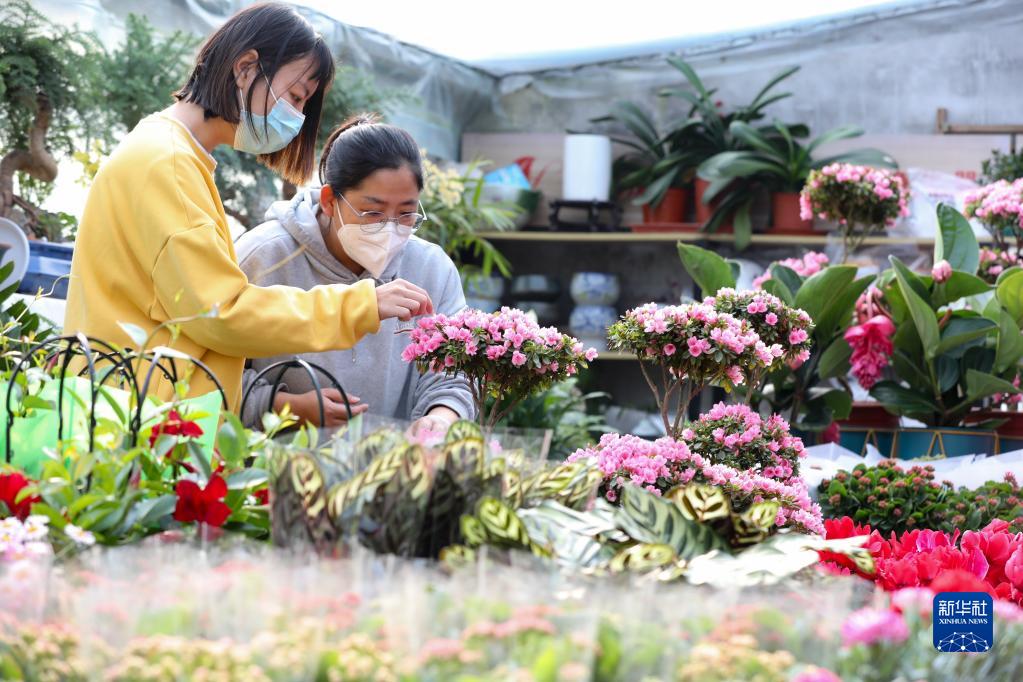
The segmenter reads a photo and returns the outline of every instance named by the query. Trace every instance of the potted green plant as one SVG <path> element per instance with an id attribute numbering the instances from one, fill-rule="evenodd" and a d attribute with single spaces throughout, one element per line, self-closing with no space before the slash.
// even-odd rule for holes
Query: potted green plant
<path id="1" fill-rule="evenodd" d="M 716 90 L 707 88 L 690 64 L 677 57 L 669 57 L 668 62 L 682 73 L 689 87 L 662 89 L 661 96 L 680 98 L 689 104 L 690 108 L 684 124 L 679 126 L 674 133 L 679 145 L 691 153 L 697 166 L 706 160 L 722 152 L 750 149 L 745 141 L 735 136 L 730 128 L 733 122 L 751 123 L 763 119 L 766 106 L 789 97 L 791 93 L 775 93 L 775 87 L 798 71 L 799 67 L 790 67 L 779 72 L 761 89 L 749 104 L 725 112 L 722 102 L 715 98 Z M 732 180 L 713 181 L 698 174 L 695 180 L 696 219 L 707 231 L 728 230 L 731 215 L 738 203 L 721 199 L 714 200 Z M 809 134 L 805 126 L 798 124 L 788 129 L 799 138 Z"/>
<path id="2" fill-rule="evenodd" d="M 729 127 L 731 135 L 745 144 L 750 149 L 721 152 L 703 162 L 697 171 L 700 176 L 715 182 L 714 187 L 703 196 L 710 201 L 722 196 L 721 211 L 725 207 L 738 206 L 735 210 L 736 243 L 741 246 L 748 243 L 751 225 L 750 214 L 757 192 L 765 189 L 772 194 L 773 231 L 804 234 L 812 231 L 812 221 L 801 218 L 799 196 L 811 171 L 838 162 L 860 163 L 875 166 L 896 167 L 895 161 L 882 151 L 874 149 L 860 149 L 817 160 L 812 155 L 823 145 L 836 141 L 860 136 L 864 132 L 856 126 L 845 126 L 833 129 L 804 144 L 799 141 L 801 131 L 776 120 L 771 127 L 756 128 L 742 121 L 733 121 Z"/>
<path id="3" fill-rule="evenodd" d="M 968 221 L 952 207 L 943 204 L 938 207 L 939 231 L 936 237 L 933 271 L 928 275 L 914 273 L 896 257 L 890 257 L 891 268 L 880 275 L 877 285 L 882 311 L 876 316 L 847 330 L 853 374 L 890 413 L 924 422 L 925 429 L 900 429 L 895 447 L 898 458 L 996 452 L 996 432 L 962 428 L 968 415 L 986 399 L 996 395 L 1013 395 L 1021 392 L 1013 383 L 1023 352 L 1023 334 L 1019 331 L 1023 315 L 1023 269 L 1010 268 L 994 288 L 978 276 L 979 247 Z M 894 377 L 881 379 L 882 371 Z"/>
<path id="4" fill-rule="evenodd" d="M 630 151 L 615 159 L 612 170 L 616 194 L 635 193 L 632 203 L 643 207 L 644 223 L 682 223 L 686 213 L 686 188 L 692 179 L 697 159 L 682 143 L 683 138 L 675 128 L 665 134 L 659 132 L 653 119 L 638 106 L 630 102 L 615 103 L 609 115 L 593 119 L 594 123 L 614 122 L 626 127 L 632 138 L 612 137 L 613 142 L 629 147 Z M 694 123 L 687 121 L 681 125 L 692 127 Z"/>

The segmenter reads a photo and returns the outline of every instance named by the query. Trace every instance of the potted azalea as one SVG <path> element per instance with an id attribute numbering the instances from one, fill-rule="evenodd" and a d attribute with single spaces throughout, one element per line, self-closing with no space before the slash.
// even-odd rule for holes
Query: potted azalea
<path id="1" fill-rule="evenodd" d="M 843 163 L 832 163 L 822 168 L 811 171 L 800 195 L 801 218 L 808 221 L 816 217 L 837 222 L 843 239 L 843 262 L 872 234 L 894 225 L 898 219 L 909 215 L 908 204 L 909 193 L 902 176 L 886 169 Z"/>
<path id="2" fill-rule="evenodd" d="M 793 310 L 799 327 L 806 331 L 808 338 L 800 341 L 786 357 L 778 358 L 763 370 L 761 387 L 753 387 L 746 399 L 753 405 L 767 403 L 772 411 L 787 415 L 793 427 L 804 432 L 820 432 L 837 420 L 848 418 L 851 407 L 851 396 L 847 388 L 828 385 L 833 380 L 845 376 L 849 369 L 849 349 L 843 336 L 850 323 L 857 299 L 870 283 L 871 277 L 856 278 L 856 267 L 830 264 L 826 255 L 809 251 L 805 256 L 772 263 L 764 275 L 755 280 L 755 287 L 770 295 L 773 306 L 775 300 Z M 736 274 L 730 263 L 714 252 L 691 245 L 679 244 L 678 249 L 684 268 L 704 293 L 728 289 L 735 286 Z M 800 311 L 814 322 L 807 327 L 800 319 Z M 782 339 L 787 342 L 802 336 Z"/>
<path id="3" fill-rule="evenodd" d="M 598 355 L 595 349 L 586 349 L 578 340 L 549 327 L 540 327 L 532 317 L 519 310 L 505 307 L 493 314 L 468 308 L 452 316 L 440 314 L 420 319 L 403 354 L 405 362 L 414 362 L 421 371 L 465 376 L 471 388 L 480 425 L 489 432 L 522 400 L 574 375 Z"/>
<path id="4" fill-rule="evenodd" d="M 966 216 L 979 221 L 990 233 L 1001 251 L 1007 252 L 1009 239 L 1014 242 L 1013 252 L 1018 256 L 1023 246 L 1023 178 L 1013 180 L 998 180 L 967 194 L 964 198 Z"/>
<path id="5" fill-rule="evenodd" d="M 716 182 L 714 190 L 705 195 L 710 200 L 720 197 L 722 201 L 719 211 L 735 206 L 736 243 L 741 246 L 748 242 L 751 231 L 750 213 L 758 193 L 766 190 L 772 194 L 772 232 L 804 234 L 813 232 L 812 220 L 801 216 L 799 196 L 811 172 L 838 162 L 866 164 L 881 167 L 896 167 L 894 160 L 883 152 L 873 149 L 856 150 L 817 160 L 812 157 L 820 146 L 839 140 L 860 136 L 864 131 L 854 126 L 835 128 L 804 144 L 799 141 L 804 126 L 788 126 L 776 120 L 771 126 L 755 127 L 741 121 L 732 121 L 729 130 L 734 137 L 744 142 L 748 149 L 722 152 L 705 161 L 698 169 L 699 177 Z"/>
<path id="6" fill-rule="evenodd" d="M 995 433 L 962 429 L 969 414 L 985 400 L 999 394 L 1012 395 L 1021 392 L 1013 383 L 1023 351 L 1020 323 L 1023 318 L 1023 270 L 1009 270 L 994 288 L 978 276 L 979 248 L 968 221 L 954 209 L 943 204 L 938 208 L 939 228 L 935 246 L 935 265 L 930 274 L 914 273 L 893 255 L 890 268 L 878 278 L 874 302 L 877 314 L 846 332 L 855 377 L 890 413 L 923 422 L 925 429 L 901 429 L 896 445 L 897 456 L 907 458 L 939 454 L 947 455 L 995 452 Z"/>

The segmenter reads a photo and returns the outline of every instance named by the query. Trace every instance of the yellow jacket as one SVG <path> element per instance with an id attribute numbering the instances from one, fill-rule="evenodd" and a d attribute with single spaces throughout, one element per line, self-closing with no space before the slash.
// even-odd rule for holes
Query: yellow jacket
<path id="1" fill-rule="evenodd" d="M 163 328 L 149 344 L 170 346 L 204 362 L 222 383 L 232 409 L 239 409 L 244 359 L 351 348 L 363 335 L 379 330 L 376 294 L 371 280 L 353 286 L 333 285 L 304 290 L 283 286 L 261 287 L 250 284 L 239 267 L 222 204 L 213 179 L 216 163 L 181 122 L 161 112 L 143 119 L 102 166 L 88 194 L 74 251 L 64 328 L 66 334 L 80 333 L 127 348 L 136 345 L 118 323 L 131 323 L 149 332 L 165 322 L 195 316 L 217 309 L 216 316 L 185 322 L 180 337 L 172 345 L 170 332 Z M 206 394 L 215 387 L 199 370 L 190 381 L 190 395 Z M 150 392 L 168 400 L 172 396 L 173 387 L 161 377 Z"/>

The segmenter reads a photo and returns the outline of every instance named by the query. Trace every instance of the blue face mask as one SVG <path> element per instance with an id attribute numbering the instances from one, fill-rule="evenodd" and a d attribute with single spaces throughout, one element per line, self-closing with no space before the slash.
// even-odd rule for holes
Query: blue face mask
<path id="1" fill-rule="evenodd" d="M 268 80 L 264 74 L 270 94 L 275 100 L 275 104 L 267 115 L 252 114 L 250 122 L 248 113 L 242 109 L 233 145 L 234 149 L 253 154 L 269 154 L 280 150 L 287 146 L 300 132 L 306 117 L 286 101 L 276 97 Z"/>

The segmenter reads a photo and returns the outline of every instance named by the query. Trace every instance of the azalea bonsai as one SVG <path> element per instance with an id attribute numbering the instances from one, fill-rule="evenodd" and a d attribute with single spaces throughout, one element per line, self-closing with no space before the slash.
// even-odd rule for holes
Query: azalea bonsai
<path id="1" fill-rule="evenodd" d="M 851 349 L 854 374 L 871 395 L 893 414 L 915 418 L 930 427 L 962 425 L 964 417 L 983 400 L 998 394 L 1010 395 L 1021 392 L 1013 383 L 1023 352 L 1023 336 L 1020 331 L 1023 314 L 1023 270 L 1012 268 L 1003 273 L 994 287 L 976 275 L 980 262 L 980 251 L 970 225 L 960 213 L 948 205 L 938 207 L 939 231 L 936 239 L 933 271 L 925 275 L 913 272 L 896 257 L 890 257 L 891 268 L 880 275 L 876 286 L 861 303 L 867 311 L 845 337 Z M 977 298 L 993 292 L 993 297 Z"/>
<path id="2" fill-rule="evenodd" d="M 504 307 L 501 311 L 490 314 L 468 308 L 452 316 L 438 315 L 422 318 L 411 332 L 411 339 L 402 356 L 406 362 L 415 362 L 419 370 L 465 376 L 471 388 L 480 425 L 489 431 L 523 399 L 574 375 L 596 357 L 596 349 L 585 349 L 579 341 L 552 328 L 541 327 L 523 311 Z"/>
<path id="3" fill-rule="evenodd" d="M 816 217 L 837 222 L 843 238 L 843 262 L 873 233 L 894 225 L 899 218 L 909 215 L 908 205 L 909 193 L 902 176 L 886 169 L 845 163 L 833 163 L 810 172 L 800 197 L 801 218 L 808 221 Z"/>
<path id="4" fill-rule="evenodd" d="M 999 180 L 968 193 L 964 198 L 966 216 L 980 221 L 992 236 L 1001 251 L 1009 250 L 1009 239 L 1014 242 L 1012 249 L 1017 256 L 1023 248 L 1023 178 L 1009 180 Z"/>
<path id="5" fill-rule="evenodd" d="M 755 283 L 774 300 L 806 315 L 813 323 L 808 325 L 796 311 L 797 326 L 808 333 L 808 338 L 798 343 L 785 362 L 773 362 L 763 375 L 763 384 L 748 396 L 751 405 L 758 405 L 765 401 L 773 412 L 786 414 L 794 427 L 809 431 L 820 431 L 837 419 L 847 418 L 853 404 L 848 390 L 825 385 L 827 380 L 846 376 L 849 370 L 850 349 L 842 337 L 851 322 L 856 301 L 873 277 L 856 278 L 856 267 L 828 264 L 827 256 L 810 252 L 803 257 L 772 263 L 766 272 Z M 711 251 L 687 244 L 679 244 L 678 249 L 685 270 L 706 295 L 735 287 L 739 267 Z"/>

